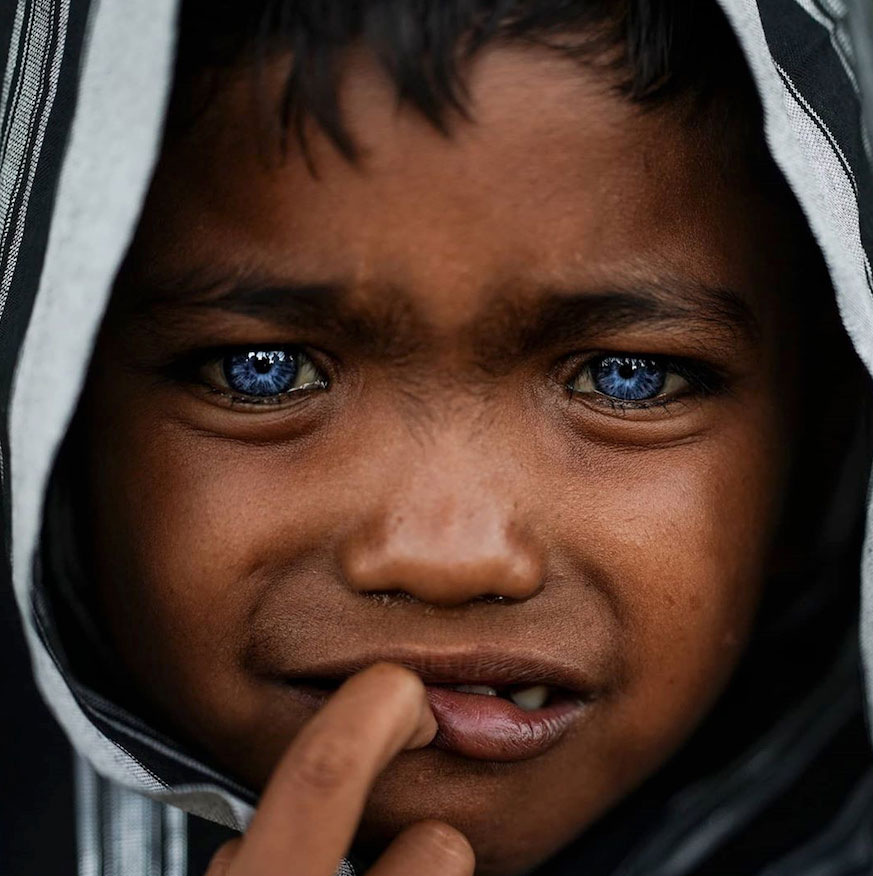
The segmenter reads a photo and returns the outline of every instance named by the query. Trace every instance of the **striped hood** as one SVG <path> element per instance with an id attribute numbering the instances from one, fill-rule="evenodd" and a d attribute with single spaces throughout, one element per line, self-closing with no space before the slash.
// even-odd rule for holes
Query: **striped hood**
<path id="1" fill-rule="evenodd" d="M 40 543 L 52 466 L 75 408 L 113 280 L 133 233 L 157 157 L 172 78 L 177 0 L 8 0 L 0 5 L 0 406 L 0 470 L 4 532 L 12 582 L 40 692 L 79 755 L 79 789 L 96 788 L 95 783 L 244 831 L 257 798 L 77 679 L 66 662 L 46 597 Z M 873 8 L 864 0 L 719 0 L 746 56 L 763 104 L 767 143 L 807 219 L 829 270 L 845 329 L 865 367 L 873 374 L 873 180 L 871 147 L 863 122 L 873 131 Z M 710 868 L 741 841 L 748 849 L 755 828 L 823 756 L 863 725 L 863 702 L 873 703 L 873 542 L 869 533 L 863 551 L 846 558 L 849 574 L 860 582 L 860 620 L 827 673 L 729 762 L 659 797 L 655 815 L 636 799 L 620 814 L 643 825 L 632 842 L 625 828 L 619 855 L 608 823 L 552 865 L 555 873 L 574 872 L 581 853 L 605 860 L 602 871 L 621 876 L 751 871 Z M 873 774 L 866 763 L 822 817 L 761 854 L 759 871 L 769 876 L 869 872 L 873 866 Z M 870 475 L 856 465 L 848 470 L 848 494 Z"/>

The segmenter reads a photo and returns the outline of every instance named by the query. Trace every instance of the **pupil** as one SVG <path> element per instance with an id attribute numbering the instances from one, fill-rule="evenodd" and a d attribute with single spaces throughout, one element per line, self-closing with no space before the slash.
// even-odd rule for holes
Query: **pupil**
<path id="1" fill-rule="evenodd" d="M 231 390 L 253 396 L 262 397 L 272 396 L 286 392 L 293 387 L 298 371 L 298 364 L 294 356 L 280 349 L 273 350 L 250 351 L 246 353 L 232 354 L 225 359 L 223 365 L 224 375 Z"/>
<path id="2" fill-rule="evenodd" d="M 627 356 L 607 356 L 600 359 L 592 373 L 595 388 L 598 392 L 615 399 L 631 401 L 639 401 L 653 398 L 661 392 L 665 384 L 666 370 L 654 360 Z"/>

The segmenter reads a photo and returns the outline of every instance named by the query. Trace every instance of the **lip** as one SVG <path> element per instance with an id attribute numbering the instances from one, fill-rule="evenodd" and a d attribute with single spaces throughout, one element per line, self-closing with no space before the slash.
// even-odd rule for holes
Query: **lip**
<path id="1" fill-rule="evenodd" d="M 426 686 L 428 699 L 439 728 L 433 746 L 469 758 L 501 762 L 516 762 L 539 756 L 556 745 L 573 724 L 589 712 L 599 692 L 598 687 L 576 667 L 536 655 L 510 655 L 493 651 L 441 653 L 395 652 L 366 655 L 339 662 L 324 663 L 281 675 L 282 683 L 310 706 L 319 708 L 333 692 L 327 686 L 340 683 L 352 675 L 377 662 L 390 662 L 404 666 L 419 675 Z M 495 687 L 545 685 L 561 690 L 562 696 L 541 708 L 529 711 L 502 697 L 460 692 L 448 686 L 460 684 L 477 684 Z"/>
<path id="2" fill-rule="evenodd" d="M 525 711 L 509 700 L 500 697 L 463 693 L 446 687 L 427 685 L 428 698 L 439 728 L 434 746 L 471 758 L 502 762 L 513 762 L 525 760 L 541 755 L 556 745 L 570 727 L 591 705 L 580 699 L 569 699 L 531 711 Z"/>

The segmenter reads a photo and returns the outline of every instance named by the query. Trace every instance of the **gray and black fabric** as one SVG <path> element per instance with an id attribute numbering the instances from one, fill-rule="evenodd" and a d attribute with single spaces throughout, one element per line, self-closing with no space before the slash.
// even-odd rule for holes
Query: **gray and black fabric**
<path id="1" fill-rule="evenodd" d="M 30 674 L 62 733 L 66 766 L 57 773 L 70 787 L 65 824 L 47 825 L 49 810 L 16 814 L 62 837 L 67 829 L 78 861 L 63 872 L 94 876 L 201 876 L 217 843 L 248 826 L 257 797 L 90 685 L 74 671 L 58 622 L 58 570 L 45 567 L 41 542 L 52 467 L 73 413 L 114 276 L 134 230 L 158 152 L 172 74 L 177 0 L 7 0 L 0 4 L 0 463 L 5 567 L 26 648 L 13 649 L 6 670 Z M 724 698 L 680 755 L 646 785 L 542 869 L 548 876 L 689 876 L 693 874 L 757 874 L 761 876 L 844 876 L 873 872 L 873 767 L 864 711 L 870 708 L 873 673 L 873 537 L 864 531 L 871 452 L 871 432 L 860 423 L 857 446 L 846 450 L 845 492 L 822 524 L 822 557 L 790 619 L 762 627 Z M 768 147 L 796 197 L 825 259 L 847 334 L 873 374 L 873 183 L 871 142 L 862 121 L 873 116 L 873 92 L 863 101 L 863 88 L 873 89 L 873 14 L 844 0 L 718 0 L 742 47 L 762 100 Z M 4 876 L 46 875 L 40 858 L 3 853 L 20 845 L 3 841 L 0 864 Z M 16 812 L 5 806 L 0 830 L 14 830 Z M 828 632 L 810 641 L 811 623 Z M 0 796 L 17 793 L 5 781 Z"/>

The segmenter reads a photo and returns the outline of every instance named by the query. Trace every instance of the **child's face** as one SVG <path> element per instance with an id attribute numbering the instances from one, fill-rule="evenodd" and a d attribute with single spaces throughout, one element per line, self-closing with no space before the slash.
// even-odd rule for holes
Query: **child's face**
<path id="1" fill-rule="evenodd" d="M 482 57 L 471 80 L 474 119 L 444 139 L 411 109 L 397 109 L 392 89 L 365 57 L 356 55 L 342 101 L 351 128 L 367 154 L 352 167 L 314 130 L 308 135 L 318 179 L 294 146 L 285 165 L 267 161 L 247 75 L 221 93 L 189 133 L 167 145 L 98 350 L 86 395 L 99 593 L 116 648 L 148 703 L 178 732 L 257 789 L 315 705 L 295 682 L 393 657 L 449 682 L 567 677 L 586 703 L 547 745 L 513 748 L 512 738 L 476 754 L 464 740 L 401 755 L 383 775 L 367 808 L 363 835 L 374 841 L 423 816 L 447 819 L 470 837 L 483 872 L 516 872 L 541 860 L 637 785 L 682 743 L 722 690 L 745 645 L 768 564 L 785 486 L 795 399 L 797 326 L 787 304 L 799 281 L 786 222 L 737 167 L 725 172 L 721 145 L 664 109 L 645 114 L 605 90 L 597 76 L 543 50 L 500 49 Z M 265 362 L 264 373 L 318 384 L 269 404 L 229 403 L 223 373 L 258 375 L 242 356 L 221 370 L 222 347 L 287 351 L 285 370 Z M 609 401 L 604 389 L 660 386 L 659 403 Z M 629 362 L 585 366 L 604 354 L 663 358 L 636 373 Z"/>

